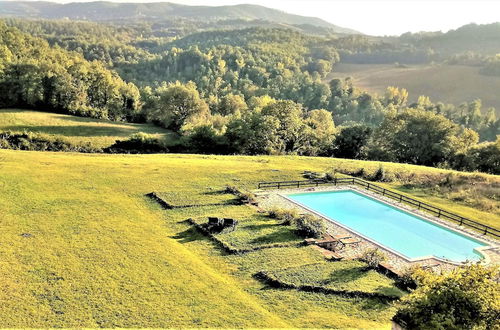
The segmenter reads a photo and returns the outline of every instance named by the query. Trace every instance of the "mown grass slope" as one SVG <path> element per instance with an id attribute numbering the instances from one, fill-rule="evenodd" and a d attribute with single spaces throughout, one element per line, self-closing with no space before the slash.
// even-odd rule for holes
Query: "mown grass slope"
<path id="1" fill-rule="evenodd" d="M 457 105 L 464 102 L 480 98 L 485 107 L 494 107 L 500 112 L 500 98 L 498 94 L 500 87 L 500 77 L 480 75 L 478 67 L 451 65 L 419 65 L 404 67 L 398 67 L 394 65 L 348 64 L 341 63 L 335 67 L 334 72 L 328 76 L 327 80 L 334 78 L 341 78 L 350 76 L 354 78 L 355 85 L 368 91 L 383 94 L 388 86 L 395 86 L 408 89 L 410 102 L 414 102 L 421 95 L 429 96 L 434 103 L 440 101 Z"/>
<path id="2" fill-rule="evenodd" d="M 132 134 L 140 132 L 146 133 L 158 138 L 170 140 L 175 139 L 175 134 L 168 130 L 149 124 L 140 124 L 122 123 L 67 115 L 36 111 L 15 109 L 0 109 L 0 131 L 6 131 L 19 132 L 28 131 L 38 133 L 53 137 L 56 137 L 75 145 L 79 145 L 89 143 L 94 147 L 100 148 L 109 146 L 117 140 L 122 140 L 127 138 Z"/>
<path id="3" fill-rule="evenodd" d="M 2 282 L 0 293 L 0 326 L 5 327 L 335 327 L 386 327 L 394 311 L 392 306 L 373 299 L 351 298 L 290 290 L 270 289 L 252 277 L 259 270 L 280 269 L 321 262 L 321 255 L 307 247 L 294 247 L 267 249 L 241 255 L 226 255 L 184 221 L 187 217 L 226 216 L 252 221 L 256 228 L 243 227 L 239 236 L 225 237 L 230 243 L 243 246 L 268 243 L 269 235 L 290 240 L 289 233 L 284 233 L 261 217 L 256 217 L 254 209 L 248 206 L 209 206 L 164 210 L 143 195 L 152 191 L 173 192 L 179 201 L 204 201 L 203 195 L 212 196 L 209 202 L 223 200 L 230 196 L 211 194 L 220 190 L 227 184 L 253 190 L 259 180 L 299 179 L 303 170 L 323 171 L 342 166 L 365 166 L 369 163 L 322 158 L 177 155 L 111 155 L 29 152 L 0 150 L 0 227 L 3 231 L 0 246 L 0 275 Z M 398 165 L 403 169 L 425 171 L 423 167 Z M 254 238 L 247 235 L 248 230 L 255 230 Z M 464 206 L 465 211 L 473 213 L 473 209 Z"/>

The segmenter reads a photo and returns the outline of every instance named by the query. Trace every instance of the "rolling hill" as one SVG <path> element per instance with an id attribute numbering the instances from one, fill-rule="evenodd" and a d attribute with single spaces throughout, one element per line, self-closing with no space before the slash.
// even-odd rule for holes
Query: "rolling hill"
<path id="1" fill-rule="evenodd" d="M 26 2 L 22 1 L 10 2 L 0 2 L 0 16 L 33 18 L 66 19 L 99 21 L 134 20 L 165 21 L 173 18 L 204 22 L 223 20 L 260 20 L 291 25 L 310 25 L 319 27 L 328 28 L 337 33 L 359 33 L 353 30 L 337 26 L 318 18 L 289 14 L 282 11 L 261 6 L 244 4 L 228 6 L 190 6 L 166 2 L 158 3 L 117 3 L 101 1 L 96 2 L 60 4 L 48 2 Z"/>

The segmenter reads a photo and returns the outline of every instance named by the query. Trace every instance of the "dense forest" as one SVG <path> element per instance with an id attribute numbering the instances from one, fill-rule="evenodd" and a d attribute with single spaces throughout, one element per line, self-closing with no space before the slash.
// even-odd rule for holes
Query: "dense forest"
<path id="1" fill-rule="evenodd" d="M 168 147 L 170 152 L 183 152 L 235 154 L 292 154 L 380 160 L 500 173 L 500 123 L 494 108 L 484 109 L 479 99 L 456 105 L 446 104 L 421 95 L 415 103 L 409 103 L 407 90 L 390 86 L 383 95 L 372 94 L 357 88 L 351 79 L 325 79 L 339 61 L 376 60 L 379 56 L 387 61 L 428 61 L 436 59 L 463 59 L 467 46 L 446 48 L 442 43 L 457 44 L 470 33 L 471 26 L 444 34 L 418 35 L 404 35 L 397 39 L 326 33 L 305 34 L 301 29 L 281 28 L 267 24 L 236 29 L 228 23 L 218 30 L 195 27 L 185 35 L 172 33 L 162 24 L 137 21 L 128 24 L 9 18 L 0 21 L 0 107 L 21 107 L 129 122 L 151 122 L 179 133 L 182 137 L 177 145 Z M 499 59 L 492 53 L 482 53 L 480 62 L 490 74 L 495 74 Z M 487 34 L 480 41 L 489 45 L 487 50 L 497 51 L 497 39 Z M 140 137 L 149 146 L 163 142 Z M 121 145 L 137 146 L 142 144 L 132 141 Z M 484 27 L 488 31 L 498 29 L 496 25 Z M 161 146 L 150 150 L 168 150 Z"/>

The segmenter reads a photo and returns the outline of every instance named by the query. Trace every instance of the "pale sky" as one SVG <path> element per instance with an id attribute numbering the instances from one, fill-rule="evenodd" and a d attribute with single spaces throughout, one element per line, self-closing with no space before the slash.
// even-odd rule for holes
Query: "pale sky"
<path id="1" fill-rule="evenodd" d="M 500 21 L 500 0 L 368 0 L 233 0 L 110 0 L 116 2 L 172 2 L 193 5 L 226 5 L 246 3 L 256 4 L 278 9 L 295 14 L 318 17 L 337 25 L 357 30 L 367 34 L 376 35 L 392 35 L 399 34 L 409 31 L 413 32 L 424 31 L 447 31 L 472 22 L 482 24 Z M 61 3 L 76 2 L 87 2 L 84 0 L 47 0 Z"/>

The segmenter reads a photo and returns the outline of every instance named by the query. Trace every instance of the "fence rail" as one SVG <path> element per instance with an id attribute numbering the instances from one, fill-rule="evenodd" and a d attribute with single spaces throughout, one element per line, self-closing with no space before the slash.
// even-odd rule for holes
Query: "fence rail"
<path id="1" fill-rule="evenodd" d="M 284 188 L 298 188 L 308 186 L 333 185 L 346 184 L 358 185 L 370 191 L 373 191 L 382 195 L 393 199 L 399 202 L 408 204 L 431 213 L 440 218 L 444 218 L 456 222 L 461 226 L 467 226 L 475 229 L 481 232 L 485 235 L 490 235 L 500 239 L 500 230 L 480 223 L 421 201 L 415 199 L 358 178 L 350 177 L 345 177 L 341 178 L 335 178 L 331 180 L 319 179 L 303 180 L 285 181 L 263 182 L 258 183 L 258 189 L 275 188 L 279 189 Z"/>

